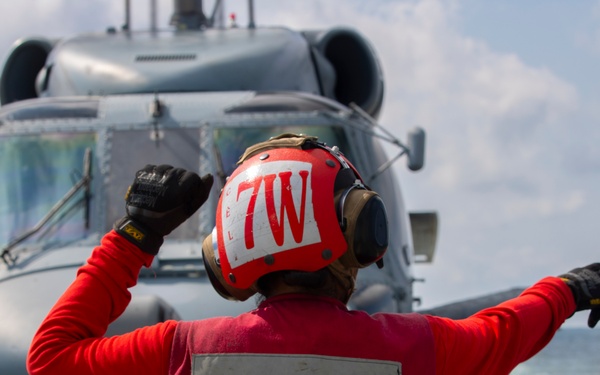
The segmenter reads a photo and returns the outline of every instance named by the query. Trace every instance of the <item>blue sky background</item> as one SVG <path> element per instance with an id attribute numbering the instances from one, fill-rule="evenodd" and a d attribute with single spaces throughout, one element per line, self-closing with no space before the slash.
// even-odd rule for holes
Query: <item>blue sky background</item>
<path id="1" fill-rule="evenodd" d="M 296 1 L 254 0 L 257 25 L 283 25 L 298 29 L 324 29 L 335 26 L 352 26 L 370 40 L 379 57 L 385 77 L 386 95 L 380 122 L 403 140 L 409 128 L 419 124 L 428 131 L 426 168 L 418 173 L 408 172 L 403 159 L 393 165 L 400 177 L 406 204 L 412 211 L 437 210 L 441 221 L 438 246 L 434 264 L 417 266 L 414 276 L 427 279 L 415 287 L 416 295 L 422 298 L 424 308 L 512 287 L 530 285 L 544 276 L 560 274 L 575 267 L 600 260 L 600 88 L 600 1 L 516 0 L 430 0 L 412 1 L 358 0 Z M 0 3 L 2 30 L 0 37 L 0 54 L 4 59 L 12 43 L 21 36 L 64 37 L 76 32 L 103 31 L 108 26 L 120 26 L 124 20 L 123 1 L 25 0 Z M 148 27 L 148 2 L 137 0 L 133 5 L 132 28 Z M 235 12 L 241 25 L 246 24 L 246 0 L 228 0 L 226 13 Z M 159 0 L 159 28 L 167 27 L 173 1 Z M 583 324 L 579 314 L 569 324 Z M 391 156 L 397 152 L 392 148 L 385 148 Z"/>

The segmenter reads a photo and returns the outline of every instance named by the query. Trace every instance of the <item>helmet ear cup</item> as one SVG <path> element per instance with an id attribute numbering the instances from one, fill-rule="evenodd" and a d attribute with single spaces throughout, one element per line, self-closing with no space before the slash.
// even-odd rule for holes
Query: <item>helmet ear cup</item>
<path id="1" fill-rule="evenodd" d="M 256 291 L 253 287 L 246 289 L 238 289 L 228 284 L 225 280 L 217 258 L 218 250 L 215 235 L 213 230 L 213 234 L 207 236 L 204 240 L 202 246 L 204 266 L 213 287 L 220 296 L 228 300 L 237 301 L 244 301 L 246 300 L 256 293 Z"/>
<path id="2" fill-rule="evenodd" d="M 354 241 L 353 249 L 357 259 L 360 264 L 370 265 L 383 257 L 389 245 L 389 235 L 387 215 L 382 199 L 376 194 L 370 197 L 366 202 L 356 220 L 353 239 Z"/>
<path id="3" fill-rule="evenodd" d="M 366 189 L 361 185 L 355 184 L 336 194 L 335 199 L 338 209 L 338 218 L 348 246 L 347 250 L 340 259 L 345 266 L 363 268 L 381 259 L 386 251 L 389 243 L 388 223 L 386 211 L 383 201 L 376 192 Z"/>

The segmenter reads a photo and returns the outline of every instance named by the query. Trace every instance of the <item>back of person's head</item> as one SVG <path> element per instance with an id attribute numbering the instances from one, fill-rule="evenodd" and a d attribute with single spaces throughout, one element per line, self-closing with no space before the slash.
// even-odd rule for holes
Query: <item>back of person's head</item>
<path id="1" fill-rule="evenodd" d="M 219 198 L 214 231 L 203 241 L 203 256 L 206 270 L 213 286 L 223 298 L 243 301 L 258 292 L 267 296 L 277 292 L 273 289 L 281 283 L 337 298 L 346 302 L 353 290 L 357 269 L 376 262 L 382 267 L 382 258 L 388 246 L 388 228 L 385 207 L 379 195 L 367 187 L 354 167 L 336 147 L 331 148 L 309 136 L 290 134 L 283 134 L 267 141 L 249 147 L 239 160 L 238 167 L 227 180 Z"/>

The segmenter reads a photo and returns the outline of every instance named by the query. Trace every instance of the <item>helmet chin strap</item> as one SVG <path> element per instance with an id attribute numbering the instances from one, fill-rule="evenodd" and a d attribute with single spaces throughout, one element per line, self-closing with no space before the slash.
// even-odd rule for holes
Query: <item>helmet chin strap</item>
<path id="1" fill-rule="evenodd" d="M 344 266 L 339 259 L 333 262 L 327 266 L 327 268 L 336 281 L 340 288 L 344 291 L 344 295 L 340 295 L 341 299 L 344 304 L 347 304 L 349 300 L 355 289 L 358 270 L 358 268 L 351 268 Z"/>

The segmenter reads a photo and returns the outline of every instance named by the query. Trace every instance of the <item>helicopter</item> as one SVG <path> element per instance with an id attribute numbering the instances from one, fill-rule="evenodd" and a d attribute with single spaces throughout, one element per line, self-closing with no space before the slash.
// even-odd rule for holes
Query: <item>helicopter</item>
<path id="1" fill-rule="evenodd" d="M 255 307 L 253 301 L 234 303 L 223 300 L 213 291 L 202 262 L 201 241 L 213 229 L 219 193 L 246 147 L 282 133 L 303 133 L 315 136 L 327 145 L 338 146 L 387 205 L 391 243 L 384 258 L 385 268 L 368 267 L 359 272 L 356 291 L 348 306 L 366 311 L 411 312 L 416 298 L 413 293 L 415 263 L 433 261 L 439 223 L 437 212 L 407 212 L 398 180 L 390 166 L 404 156 L 411 171 L 418 171 L 425 165 L 425 130 L 412 128 L 403 143 L 378 123 L 384 94 L 384 78 L 374 49 L 357 30 L 345 27 L 322 30 L 293 30 L 283 27 L 256 27 L 253 0 L 248 0 L 248 26 L 224 25 L 222 1 L 216 0 L 209 15 L 200 0 L 175 0 L 170 29 L 160 31 L 153 23 L 148 31 L 134 31 L 130 26 L 130 2 L 126 0 L 124 26 L 97 33 L 77 35 L 65 39 L 25 38 L 16 42 L 7 58 L 0 79 L 0 169 L 4 181 L 0 188 L 0 314 L 0 373 L 25 374 L 25 357 L 36 328 L 102 237 L 124 213 L 124 196 L 135 172 L 146 164 L 169 164 L 216 177 L 211 196 L 199 211 L 168 237 L 151 267 L 142 270 L 129 307 L 109 328 L 107 337 L 169 319 L 199 319 L 219 315 L 235 315 Z M 398 153 L 389 159 L 381 145 L 393 144 Z"/>

